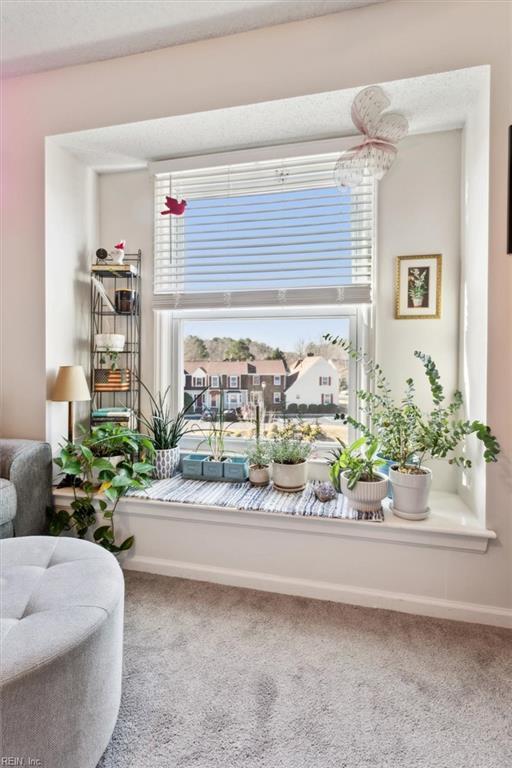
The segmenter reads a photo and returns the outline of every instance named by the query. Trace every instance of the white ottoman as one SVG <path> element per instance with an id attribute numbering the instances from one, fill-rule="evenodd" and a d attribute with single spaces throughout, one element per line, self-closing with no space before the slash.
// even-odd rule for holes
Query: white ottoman
<path id="1" fill-rule="evenodd" d="M 117 718 L 121 691 L 124 585 L 122 572 L 115 558 L 96 544 L 74 539 L 37 536 L 1 540 L 0 545 L 1 612 L 0 619 L 1 709 L 0 716 L 2 757 L 19 759 L 16 765 L 37 765 L 47 768 L 95 768 L 108 743 Z"/>

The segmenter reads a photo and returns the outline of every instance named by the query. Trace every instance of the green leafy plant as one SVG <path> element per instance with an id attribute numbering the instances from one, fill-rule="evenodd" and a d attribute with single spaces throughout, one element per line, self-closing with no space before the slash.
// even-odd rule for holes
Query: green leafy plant
<path id="1" fill-rule="evenodd" d="M 208 443 L 209 448 L 211 455 L 211 460 L 221 462 L 225 457 L 225 440 L 232 425 L 231 423 L 226 424 L 224 413 L 224 392 L 220 391 L 219 402 L 218 418 L 212 420 L 208 435 L 198 446 L 198 450 L 204 442 Z"/>
<path id="2" fill-rule="evenodd" d="M 100 364 L 105 365 L 108 357 L 110 366 L 110 370 L 114 371 L 117 370 L 119 357 L 119 351 L 114 351 L 107 347 L 104 352 L 100 357 Z"/>
<path id="3" fill-rule="evenodd" d="M 193 398 L 174 416 L 172 414 L 170 400 L 171 386 L 167 387 L 163 394 L 159 392 L 155 397 L 146 385 L 139 380 L 142 387 L 149 397 L 151 410 L 149 418 L 141 414 L 141 421 L 147 430 L 155 450 L 165 450 L 178 447 L 180 439 L 192 429 L 187 421 L 187 414 L 191 411 L 195 404 L 208 388 L 204 389 Z"/>
<path id="4" fill-rule="evenodd" d="M 119 501 L 130 488 L 145 488 L 149 483 L 154 467 L 150 462 L 133 460 L 134 453 L 142 447 L 150 457 L 153 452 L 152 444 L 148 437 L 124 428 L 123 435 L 109 423 L 92 430 L 81 443 L 67 443 L 61 447 L 59 455 L 54 461 L 63 473 L 74 478 L 71 512 L 64 510 L 49 510 L 49 530 L 52 535 L 59 535 L 64 531 L 74 530 L 80 538 L 84 538 L 89 530 L 97 521 L 98 510 L 105 522 L 94 530 L 93 537 L 98 544 L 114 554 L 130 549 L 134 542 L 134 536 L 128 537 L 119 544 L 116 543 L 115 514 Z M 115 465 L 104 455 L 95 455 L 95 451 L 119 451 L 120 447 L 124 448 L 122 460 Z M 101 484 L 99 489 L 93 479 L 95 470 Z M 106 447 L 110 439 L 114 446 Z"/>
<path id="5" fill-rule="evenodd" d="M 80 445 L 90 448 L 94 457 L 103 457 L 122 456 L 128 459 L 137 454 L 146 452 L 150 456 L 154 453 L 153 444 L 147 436 L 114 422 L 107 422 L 93 427 L 88 434 L 83 430 L 84 436 Z"/>
<path id="6" fill-rule="evenodd" d="M 271 459 L 270 452 L 270 448 L 267 442 L 257 440 L 255 444 L 248 449 L 246 455 L 250 465 L 260 469 L 268 467 Z"/>
<path id="7" fill-rule="evenodd" d="M 390 385 L 380 366 L 363 353 L 354 348 L 348 340 L 327 334 L 323 337 L 331 343 L 340 345 L 352 358 L 363 365 L 367 378 L 374 383 L 374 391 L 360 390 L 357 394 L 366 421 L 361 421 L 349 416 L 346 421 L 360 431 L 367 438 L 376 437 L 380 447 L 380 455 L 396 462 L 400 472 L 422 472 L 420 467 L 427 458 L 448 459 L 449 463 L 466 468 L 471 467 L 471 461 L 457 452 L 467 436 L 474 434 L 483 445 L 483 457 L 486 462 L 496 462 L 500 449 L 499 443 L 488 426 L 479 421 L 461 418 L 463 403 L 462 393 L 457 390 L 449 401 L 445 396 L 437 367 L 430 356 L 417 350 L 413 355 L 422 363 L 429 385 L 432 401 L 432 408 L 425 413 L 415 401 L 415 384 L 412 378 L 406 379 L 404 396 L 398 402 L 394 399 Z"/>
<path id="8" fill-rule="evenodd" d="M 340 447 L 331 463 L 330 474 L 331 481 L 336 489 L 340 491 L 340 475 L 347 472 L 348 487 L 351 491 L 359 482 L 374 482 L 382 479 L 377 473 L 377 469 L 385 464 L 384 460 L 377 457 L 378 442 L 374 437 L 373 439 L 362 436 L 348 447 L 340 440 Z"/>
<path id="9" fill-rule="evenodd" d="M 305 462 L 309 456 L 312 450 L 311 444 L 297 437 L 279 436 L 273 438 L 269 444 L 269 455 L 272 462 L 282 464 L 299 464 Z"/>

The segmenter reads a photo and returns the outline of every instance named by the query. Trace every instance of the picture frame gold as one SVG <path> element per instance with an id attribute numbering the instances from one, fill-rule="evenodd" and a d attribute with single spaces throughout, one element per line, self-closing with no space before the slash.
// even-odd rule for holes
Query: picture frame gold
<path id="1" fill-rule="evenodd" d="M 395 288 L 395 319 L 441 319 L 442 273 L 442 254 L 427 254 L 425 255 L 405 255 L 396 257 Z"/>

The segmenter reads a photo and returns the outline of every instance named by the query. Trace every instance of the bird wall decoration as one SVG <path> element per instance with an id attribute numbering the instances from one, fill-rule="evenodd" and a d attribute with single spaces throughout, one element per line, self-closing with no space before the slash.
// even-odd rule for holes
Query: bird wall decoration
<path id="1" fill-rule="evenodd" d="M 397 154 L 396 143 L 407 135 L 409 126 L 406 118 L 401 114 L 392 112 L 381 114 L 392 104 L 380 86 L 370 86 L 357 93 L 351 108 L 351 115 L 354 126 L 364 135 L 364 141 L 342 153 L 336 164 L 334 173 L 336 183 L 342 187 L 352 187 L 360 185 L 365 176 L 372 176 L 378 180 L 382 179 L 393 163 Z"/>
<path id="2" fill-rule="evenodd" d="M 161 215 L 172 214 L 172 215 L 181 216 L 185 211 L 187 204 L 186 200 L 181 200 L 181 202 L 174 198 L 166 195 L 166 200 L 165 205 L 168 209 L 161 211 Z"/>

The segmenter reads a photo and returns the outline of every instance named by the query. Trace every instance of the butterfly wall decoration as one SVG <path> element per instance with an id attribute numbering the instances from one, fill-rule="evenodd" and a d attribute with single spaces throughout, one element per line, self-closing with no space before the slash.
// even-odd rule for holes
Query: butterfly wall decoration
<path id="1" fill-rule="evenodd" d="M 370 176 L 380 180 L 390 168 L 397 154 L 396 144 L 408 134 L 408 121 L 402 114 L 390 112 L 382 114 L 392 104 L 380 86 L 370 86 L 359 92 L 355 98 L 351 110 L 353 124 L 364 137 L 363 141 L 342 153 L 337 161 L 334 173 L 336 184 L 341 187 L 352 187 L 360 185 L 364 178 Z"/>

